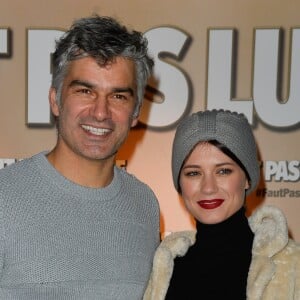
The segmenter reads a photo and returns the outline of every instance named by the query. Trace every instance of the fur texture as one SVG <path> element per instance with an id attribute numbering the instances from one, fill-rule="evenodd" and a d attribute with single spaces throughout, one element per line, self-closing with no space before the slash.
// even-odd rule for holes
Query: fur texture
<path id="1" fill-rule="evenodd" d="M 300 299 L 300 245 L 289 239 L 286 218 L 278 208 L 268 205 L 260 208 L 248 219 L 251 229 L 255 234 L 252 252 L 252 259 L 248 276 L 247 295 L 247 300 L 293 300 Z M 151 276 L 143 300 L 163 300 L 166 294 L 173 270 L 175 256 L 184 256 L 188 249 L 195 241 L 195 231 L 184 231 L 170 234 L 162 241 L 155 254 Z"/>

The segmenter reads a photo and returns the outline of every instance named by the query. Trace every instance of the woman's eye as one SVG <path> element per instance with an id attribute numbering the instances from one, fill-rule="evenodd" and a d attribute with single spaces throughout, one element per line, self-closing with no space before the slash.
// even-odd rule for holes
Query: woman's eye
<path id="1" fill-rule="evenodd" d="M 191 177 L 199 175 L 199 172 L 197 171 L 189 171 L 185 173 L 185 176 Z"/>
<path id="2" fill-rule="evenodd" d="M 227 175 L 232 173 L 232 170 L 228 168 L 224 168 L 222 169 L 221 169 L 217 172 L 222 175 Z"/>

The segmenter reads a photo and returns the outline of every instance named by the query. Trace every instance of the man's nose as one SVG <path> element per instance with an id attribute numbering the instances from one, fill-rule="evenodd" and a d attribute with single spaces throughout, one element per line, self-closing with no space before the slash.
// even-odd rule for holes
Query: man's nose
<path id="1" fill-rule="evenodd" d="M 104 97 L 98 97 L 93 104 L 92 108 L 91 109 L 91 113 L 98 121 L 102 121 L 110 117 L 111 112 L 110 111 L 109 101 Z"/>

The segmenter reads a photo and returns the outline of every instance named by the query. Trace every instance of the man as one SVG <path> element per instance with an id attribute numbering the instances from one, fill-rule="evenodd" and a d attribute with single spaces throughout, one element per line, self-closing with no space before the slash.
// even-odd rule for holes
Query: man
<path id="1" fill-rule="evenodd" d="M 0 264 L 1 268 L 0 283 L 0 299 L 82 299 L 110 299 L 141 299 L 149 276 L 154 252 L 159 242 L 159 214 L 158 201 L 150 188 L 115 165 L 116 153 L 125 140 L 131 127 L 137 124 L 145 86 L 153 66 L 153 60 L 147 55 L 147 44 L 141 34 L 127 29 L 112 18 L 95 16 L 77 20 L 57 43 L 53 59 L 53 79 L 49 94 L 50 108 L 56 120 L 57 132 L 57 142 L 52 151 L 37 154 L 0 171 Z"/>

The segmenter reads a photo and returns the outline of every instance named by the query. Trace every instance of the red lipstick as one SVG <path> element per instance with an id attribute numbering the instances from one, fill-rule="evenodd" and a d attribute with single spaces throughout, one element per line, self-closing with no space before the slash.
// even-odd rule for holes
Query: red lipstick
<path id="1" fill-rule="evenodd" d="M 197 202 L 200 207 L 204 209 L 214 209 L 220 206 L 221 206 L 224 201 L 224 199 L 213 199 L 209 200 L 201 200 Z"/>

